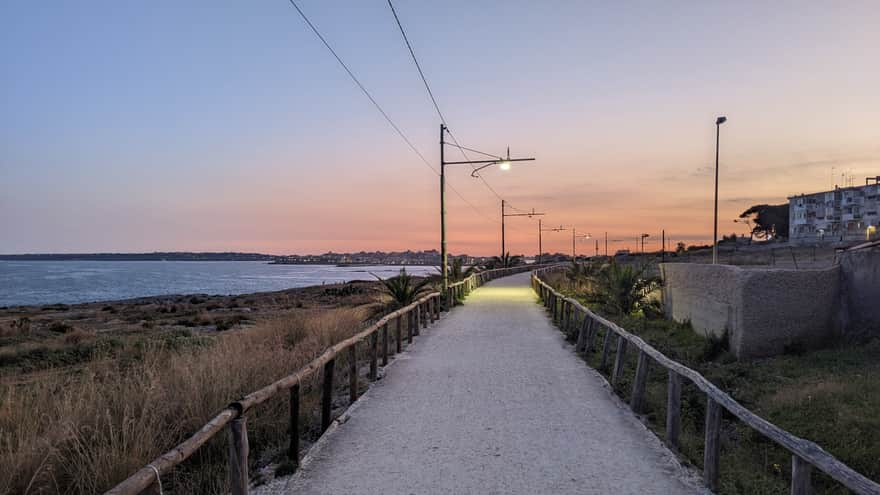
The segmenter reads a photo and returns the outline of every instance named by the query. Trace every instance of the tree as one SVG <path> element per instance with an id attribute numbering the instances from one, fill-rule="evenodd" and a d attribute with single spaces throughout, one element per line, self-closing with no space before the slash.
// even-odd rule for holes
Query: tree
<path id="1" fill-rule="evenodd" d="M 648 266 L 635 267 L 631 265 L 622 265 L 613 260 L 610 264 L 603 267 L 596 277 L 597 293 L 598 299 L 603 303 L 605 310 L 612 314 L 627 315 L 638 309 L 643 309 L 647 315 L 650 306 L 649 295 L 660 286 L 660 282 L 657 278 L 645 276 Z"/>
<path id="2" fill-rule="evenodd" d="M 450 283 L 458 282 L 463 280 L 475 272 L 477 267 L 471 266 L 464 270 L 463 258 L 453 258 L 451 263 L 448 267 L 448 278 Z M 437 267 L 438 271 L 442 272 L 442 268 Z"/>
<path id="3" fill-rule="evenodd" d="M 486 265 L 486 269 L 507 268 L 517 266 L 524 264 L 525 262 L 522 256 L 518 255 L 511 256 L 509 252 L 501 254 L 503 256 L 494 256 Z"/>
<path id="4" fill-rule="evenodd" d="M 751 207 L 739 215 L 739 218 L 746 219 L 755 225 L 752 229 L 752 233 L 757 239 L 764 240 L 777 237 L 788 237 L 789 227 L 789 206 L 787 203 L 779 205 L 769 205 L 765 204 L 755 205 Z"/>
<path id="5" fill-rule="evenodd" d="M 680 241 L 676 245 L 675 253 L 678 255 L 681 255 L 685 253 L 686 249 L 686 245 L 685 243 Z"/>
<path id="6" fill-rule="evenodd" d="M 384 292 L 392 298 L 392 307 L 401 308 L 410 305 L 428 290 L 431 280 L 427 278 L 418 281 L 406 272 L 405 268 L 402 268 L 397 276 L 385 279 L 373 274 L 382 284 Z"/>

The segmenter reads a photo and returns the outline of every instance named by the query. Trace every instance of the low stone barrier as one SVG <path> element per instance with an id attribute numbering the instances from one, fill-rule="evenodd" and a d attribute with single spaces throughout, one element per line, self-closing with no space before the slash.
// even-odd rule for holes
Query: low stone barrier
<path id="1" fill-rule="evenodd" d="M 740 359 L 777 355 L 794 348 L 811 348 L 825 345 L 839 334 L 840 267 L 817 270 L 745 269 L 736 266 L 677 263 L 664 263 L 660 268 L 664 282 L 663 297 L 666 316 L 680 322 L 690 321 L 695 331 L 703 335 L 720 337 L 727 331 L 731 350 Z"/>

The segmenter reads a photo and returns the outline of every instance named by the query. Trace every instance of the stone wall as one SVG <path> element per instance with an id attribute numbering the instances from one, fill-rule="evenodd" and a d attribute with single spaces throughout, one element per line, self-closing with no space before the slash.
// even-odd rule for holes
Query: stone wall
<path id="1" fill-rule="evenodd" d="M 841 280 L 841 308 L 837 324 L 845 338 L 851 340 L 857 340 L 869 337 L 880 337 L 880 248 L 850 251 L 843 253 L 840 258 Z"/>
<path id="2" fill-rule="evenodd" d="M 690 321 L 695 331 L 703 335 L 721 336 L 727 331 L 732 352 L 740 359 L 775 355 L 797 347 L 818 347 L 835 338 L 837 334 L 841 279 L 838 267 L 820 270 L 744 269 L 736 266 L 677 263 L 661 264 L 661 272 L 664 280 L 663 297 L 667 316 L 678 321 Z"/>

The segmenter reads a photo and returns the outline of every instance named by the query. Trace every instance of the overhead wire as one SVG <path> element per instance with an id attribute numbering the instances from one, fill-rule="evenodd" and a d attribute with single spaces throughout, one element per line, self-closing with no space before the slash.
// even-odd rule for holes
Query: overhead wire
<path id="1" fill-rule="evenodd" d="M 417 58 L 403 26 L 391 0 L 387 0 L 387 2 L 410 54 L 413 62 L 415 66 L 437 113 L 441 121 L 446 127 L 446 131 L 452 139 L 455 146 L 459 150 L 466 161 L 471 161 L 465 150 L 469 150 L 495 158 L 499 157 L 467 148 L 461 145 L 455 136 L 448 127 L 447 121 L 442 112 Z M 476 176 L 498 199 L 504 199 L 488 182 L 479 172 Z M 472 170 L 476 170 L 475 166 L 471 165 Z"/>
<path id="2" fill-rule="evenodd" d="M 439 171 L 430 163 L 389 115 L 366 88 L 342 59 L 294 0 L 289 0 L 289 3 L 293 6 L 300 16 L 342 67 L 353 81 L 388 123 L 403 140 L 407 145 L 435 175 L 440 175 Z M 484 213 L 469 201 L 456 189 L 451 184 L 447 184 L 450 190 L 455 194 L 466 204 L 481 216 L 492 222 L 499 222 Z M 438 112 L 440 107 L 436 107 Z M 433 95 L 431 97 L 433 101 Z"/>

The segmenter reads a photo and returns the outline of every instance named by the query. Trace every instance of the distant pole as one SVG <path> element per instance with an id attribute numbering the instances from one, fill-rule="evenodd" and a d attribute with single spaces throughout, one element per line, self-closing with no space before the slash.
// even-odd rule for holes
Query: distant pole
<path id="1" fill-rule="evenodd" d="M 599 242 L 597 238 L 595 241 L 595 256 L 597 256 L 598 258 L 599 252 Z"/>
<path id="2" fill-rule="evenodd" d="M 441 123 L 440 128 L 440 188 L 441 232 L 441 245 L 442 283 L 443 293 L 445 294 L 448 287 L 447 247 L 446 239 L 445 216 L 445 169 L 444 150 L 446 125 Z"/>
<path id="3" fill-rule="evenodd" d="M 666 250 L 666 246 L 665 229 L 663 229 L 661 235 L 662 240 L 661 241 L 661 262 L 665 262 Z"/>
<path id="4" fill-rule="evenodd" d="M 572 231 L 572 260 L 576 262 L 576 241 L 575 243 L 576 237 L 576 230 L 573 226 Z"/>
<path id="5" fill-rule="evenodd" d="M 542 221 L 543 220 L 539 219 L 539 227 L 538 231 L 539 235 L 539 243 L 538 260 L 539 265 L 540 263 L 543 251 L 542 248 Z"/>
<path id="6" fill-rule="evenodd" d="M 605 235 L 605 255 L 607 258 L 608 254 L 608 234 L 606 230 Z"/>
<path id="7" fill-rule="evenodd" d="M 501 220 L 502 218 L 501 227 L 501 239 L 502 241 L 501 246 L 502 248 L 501 253 L 502 259 L 505 254 L 505 220 L 504 222 L 505 216 L 505 201 L 503 198 L 501 201 Z"/>
<path id="8" fill-rule="evenodd" d="M 718 193 L 719 171 L 719 156 L 720 134 L 720 125 L 726 121 L 726 117 L 722 116 L 716 119 L 716 153 L 715 176 L 714 214 L 713 246 L 712 255 L 712 264 L 717 264 L 718 228 Z"/>

